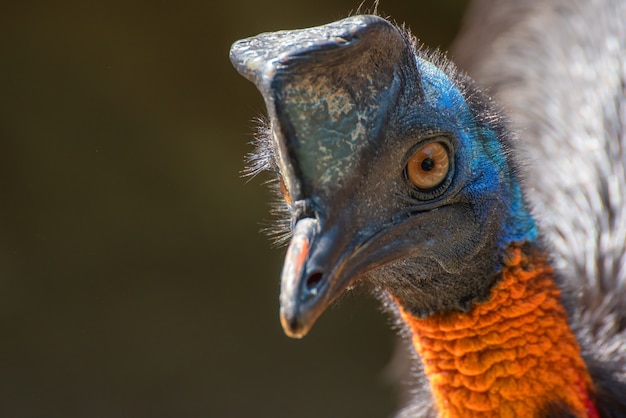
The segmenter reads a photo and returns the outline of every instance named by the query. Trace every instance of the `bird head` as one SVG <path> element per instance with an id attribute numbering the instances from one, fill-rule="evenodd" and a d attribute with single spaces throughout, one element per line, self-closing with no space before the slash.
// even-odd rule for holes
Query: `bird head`
<path id="1" fill-rule="evenodd" d="M 534 238 L 535 226 L 525 208 L 514 168 L 507 153 L 509 134 L 498 111 L 478 89 L 446 59 L 416 47 L 410 34 L 378 16 L 355 16 L 330 24 L 308 29 L 268 33 L 236 42 L 231 49 L 231 60 L 239 72 L 257 85 L 265 100 L 271 125 L 261 149 L 267 164 L 278 176 L 293 231 L 282 272 L 280 303 L 282 325 L 288 336 L 303 337 L 326 307 L 356 281 L 384 289 L 417 317 L 448 310 L 467 310 L 475 302 L 485 297 L 496 279 L 500 251 L 510 242 Z"/>

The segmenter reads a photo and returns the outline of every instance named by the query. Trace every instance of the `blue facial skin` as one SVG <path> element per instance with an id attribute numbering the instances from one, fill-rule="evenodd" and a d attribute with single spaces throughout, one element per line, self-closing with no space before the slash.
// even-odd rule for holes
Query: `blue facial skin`
<path id="1" fill-rule="evenodd" d="M 461 176 L 469 176 L 472 180 L 466 182 L 460 192 L 473 196 L 474 200 L 486 195 L 496 196 L 500 199 L 506 200 L 504 206 L 508 208 L 498 241 L 499 249 L 504 250 L 510 243 L 533 242 L 537 237 L 536 225 L 524 202 L 518 179 L 506 158 L 506 152 L 493 129 L 478 126 L 463 96 L 459 90 L 442 71 L 433 64 L 416 56 L 417 67 L 421 77 L 421 86 L 424 92 L 424 100 L 423 105 L 429 109 L 418 111 L 422 116 L 429 115 L 434 119 L 426 118 L 420 122 L 429 128 L 436 127 L 442 131 L 453 133 L 458 141 L 457 157 L 461 154 L 463 161 L 457 161 L 457 167 L 467 161 L 466 172 L 457 173 Z"/>

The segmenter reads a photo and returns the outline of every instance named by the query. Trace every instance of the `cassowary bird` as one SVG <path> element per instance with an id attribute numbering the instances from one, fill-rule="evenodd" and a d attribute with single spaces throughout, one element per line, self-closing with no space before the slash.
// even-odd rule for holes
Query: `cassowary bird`
<path id="1" fill-rule="evenodd" d="M 626 2 L 622 0 L 486 1 L 475 3 L 457 46 L 459 60 L 507 108 L 508 119 L 472 80 L 442 56 L 418 46 L 408 31 L 374 15 L 358 15 L 320 27 L 264 34 L 234 43 L 230 58 L 239 72 L 257 85 L 265 100 L 270 121 L 261 128 L 249 171 L 253 174 L 265 168 L 275 174 L 290 241 L 281 278 L 280 318 L 288 336 L 302 338 L 324 310 L 347 289 L 359 284 L 371 287 L 401 325 L 416 354 L 419 370 L 413 378 L 423 382 L 401 416 L 484 417 L 626 417 L 626 170 Z"/>

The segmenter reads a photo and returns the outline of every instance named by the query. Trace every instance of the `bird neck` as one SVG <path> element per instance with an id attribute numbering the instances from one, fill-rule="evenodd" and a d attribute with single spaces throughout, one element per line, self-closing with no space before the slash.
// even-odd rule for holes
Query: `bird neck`
<path id="1" fill-rule="evenodd" d="M 567 315 L 560 301 L 560 292 L 553 280 L 553 272 L 544 253 L 529 246 L 512 245 L 508 249 L 499 281 L 493 288 L 487 301 L 477 305 L 470 312 L 452 312 L 436 314 L 424 319 L 417 318 L 400 306 L 400 315 L 411 331 L 413 345 L 421 360 L 440 414 L 444 417 L 526 417 L 541 416 L 552 408 L 564 408 L 577 417 L 597 418 L 598 414 L 590 396 L 593 391 L 592 383 L 573 333 L 568 324 Z"/>

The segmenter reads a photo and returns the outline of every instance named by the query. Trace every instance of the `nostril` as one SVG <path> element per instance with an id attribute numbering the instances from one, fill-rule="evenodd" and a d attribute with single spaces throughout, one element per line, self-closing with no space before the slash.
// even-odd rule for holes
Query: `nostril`
<path id="1" fill-rule="evenodd" d="M 315 272 L 309 276 L 306 281 L 306 286 L 309 291 L 316 288 L 321 281 L 322 281 L 323 275 L 321 272 Z"/>

